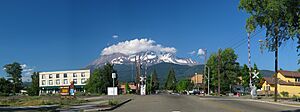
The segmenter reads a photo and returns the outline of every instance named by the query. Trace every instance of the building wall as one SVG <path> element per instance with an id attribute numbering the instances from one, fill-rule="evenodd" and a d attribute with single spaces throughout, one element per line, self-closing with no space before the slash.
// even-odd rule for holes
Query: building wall
<path id="1" fill-rule="evenodd" d="M 203 75 L 201 74 L 198 74 L 194 75 L 192 78 L 191 76 L 191 81 L 195 84 L 202 84 L 203 82 Z"/>
<path id="2" fill-rule="evenodd" d="M 39 87 L 59 86 L 69 86 L 71 81 L 76 81 L 77 79 L 77 84 L 73 84 L 76 85 L 85 85 L 85 83 L 90 76 L 90 70 L 72 70 L 68 71 L 63 71 L 45 72 L 40 72 L 39 81 Z M 56 76 L 58 73 L 59 77 L 57 78 Z M 64 74 L 68 75 L 66 76 L 68 77 L 64 77 Z M 50 77 L 52 74 L 52 78 Z M 52 85 L 51 83 L 52 80 Z"/>
<path id="3" fill-rule="evenodd" d="M 278 85 L 278 92 L 279 94 L 284 91 L 289 93 L 289 97 L 290 95 L 291 97 L 295 95 L 298 96 L 300 96 L 299 92 L 300 94 L 300 86 L 285 85 Z"/>
<path id="4" fill-rule="evenodd" d="M 295 78 L 284 77 L 281 73 L 278 73 L 278 77 L 279 79 L 289 82 L 287 81 L 294 82 L 295 82 Z"/>
<path id="5" fill-rule="evenodd" d="M 275 89 L 274 85 L 270 85 L 266 82 L 268 81 L 265 81 L 262 86 L 262 90 L 266 91 L 267 86 L 271 87 L 270 88 L 270 91 L 275 91 Z"/>

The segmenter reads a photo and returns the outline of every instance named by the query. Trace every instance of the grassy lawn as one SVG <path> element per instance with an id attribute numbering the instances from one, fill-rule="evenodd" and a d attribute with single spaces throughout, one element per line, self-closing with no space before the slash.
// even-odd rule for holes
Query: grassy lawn
<path id="1" fill-rule="evenodd" d="M 89 101 L 86 100 L 81 99 L 83 98 L 69 99 L 61 99 L 60 96 L 11 96 L 7 97 L 3 96 L 0 96 L 0 105 L 5 106 L 30 106 L 47 105 L 59 105 L 63 107 L 71 105 L 74 105 L 84 103 Z"/>

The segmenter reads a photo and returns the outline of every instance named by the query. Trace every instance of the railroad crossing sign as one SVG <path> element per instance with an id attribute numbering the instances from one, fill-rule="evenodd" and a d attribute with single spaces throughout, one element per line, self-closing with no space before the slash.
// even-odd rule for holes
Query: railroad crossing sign
<path id="1" fill-rule="evenodd" d="M 258 77 L 259 71 L 258 73 L 255 69 L 253 73 L 252 71 L 253 77 L 251 78 L 255 79 L 256 78 L 260 78 Z"/>

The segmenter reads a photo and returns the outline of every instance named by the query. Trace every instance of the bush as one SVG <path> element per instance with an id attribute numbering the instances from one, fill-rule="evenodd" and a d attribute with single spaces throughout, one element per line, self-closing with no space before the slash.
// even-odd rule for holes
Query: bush
<path id="1" fill-rule="evenodd" d="M 288 94 L 290 93 L 283 91 L 279 93 L 284 97 L 288 97 L 290 95 Z"/>
<path id="2" fill-rule="evenodd" d="M 84 92 L 77 92 L 76 91 L 75 96 L 87 96 L 88 94 Z"/>
<path id="3" fill-rule="evenodd" d="M 118 104 L 118 101 L 116 100 L 109 100 L 108 104 L 112 106 L 114 106 Z"/>

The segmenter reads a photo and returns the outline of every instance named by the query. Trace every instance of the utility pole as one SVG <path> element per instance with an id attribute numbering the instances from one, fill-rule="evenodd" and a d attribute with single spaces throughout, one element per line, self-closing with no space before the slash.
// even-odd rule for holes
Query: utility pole
<path id="1" fill-rule="evenodd" d="M 278 30 L 276 30 L 275 33 L 276 33 L 275 38 L 275 94 L 274 101 L 277 102 L 278 86 L 277 88 L 278 81 L 278 77 L 277 79 L 278 75 L 277 76 L 278 72 Z"/>
<path id="2" fill-rule="evenodd" d="M 136 60 L 137 56 L 135 56 L 136 71 L 136 87 L 137 85 L 136 93 L 139 94 L 140 80 L 140 66 L 141 68 L 140 64 L 140 56 L 138 56 L 139 59 L 137 59 Z"/>
<path id="3" fill-rule="evenodd" d="M 134 82 L 134 74 L 133 67 L 135 63 L 132 63 L 131 70 L 131 81 Z"/>
<path id="4" fill-rule="evenodd" d="M 207 66 L 208 70 L 208 95 L 210 95 L 210 68 L 208 67 Z"/>
<path id="5" fill-rule="evenodd" d="M 205 76 L 207 79 L 206 74 L 206 69 L 207 65 L 206 67 L 207 62 L 206 61 L 207 51 L 208 50 L 204 49 L 205 52 L 204 57 L 204 76 L 203 74 L 204 78 L 203 77 L 204 81 L 202 82 L 204 82 L 203 86 L 204 96 L 205 94 L 205 83 L 206 85 Z"/>
<path id="6" fill-rule="evenodd" d="M 220 55 L 221 49 L 219 49 L 218 54 L 218 96 L 220 96 L 220 76 L 221 62 L 221 55 L 220 57 L 221 53 Z"/>

